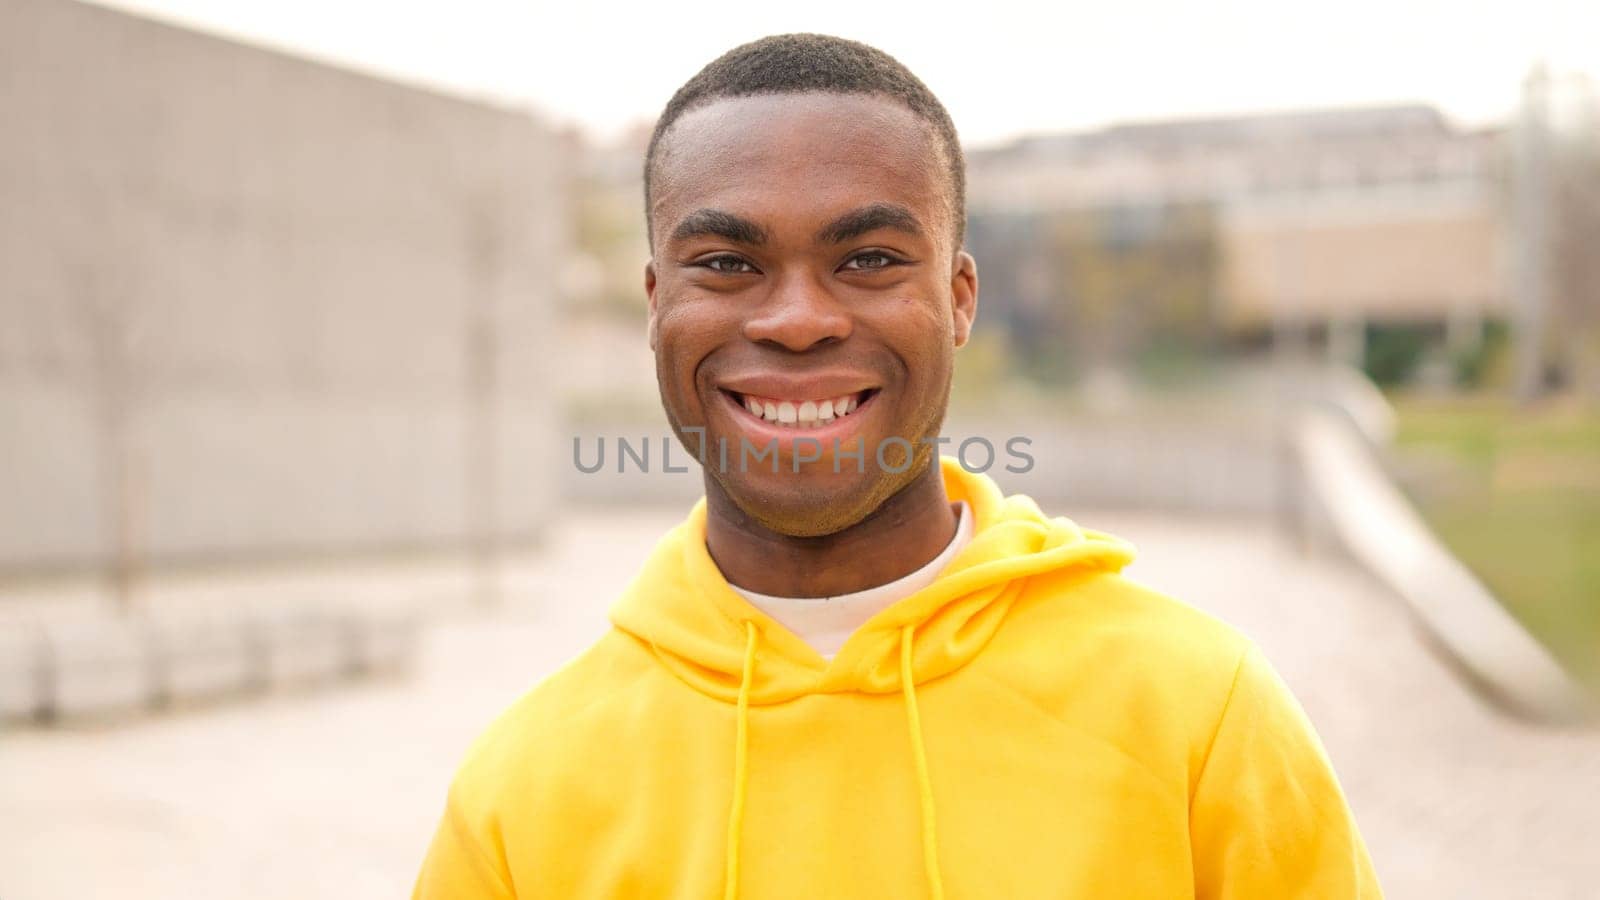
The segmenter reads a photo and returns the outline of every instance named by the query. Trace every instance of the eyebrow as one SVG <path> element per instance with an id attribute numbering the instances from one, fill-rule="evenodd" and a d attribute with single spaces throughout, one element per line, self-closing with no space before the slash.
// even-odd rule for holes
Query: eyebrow
<path id="1" fill-rule="evenodd" d="M 673 230 L 670 239 L 675 242 L 684 241 L 695 237 L 710 236 L 720 237 L 739 243 L 755 245 L 766 244 L 767 232 L 761 226 L 749 220 L 721 210 L 702 208 L 685 216 Z"/>
<path id="2" fill-rule="evenodd" d="M 923 228 L 916 216 L 903 206 L 887 203 L 874 203 L 843 214 L 818 231 L 817 241 L 829 243 L 841 243 L 873 231 L 886 228 L 900 231 L 913 236 L 922 236 Z"/>

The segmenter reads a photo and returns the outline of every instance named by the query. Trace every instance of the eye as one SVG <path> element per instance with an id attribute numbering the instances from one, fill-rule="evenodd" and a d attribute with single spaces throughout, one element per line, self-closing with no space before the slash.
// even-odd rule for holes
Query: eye
<path id="1" fill-rule="evenodd" d="M 870 271 L 884 269 L 896 264 L 898 260 L 885 253 L 877 251 L 868 251 L 855 255 L 846 261 L 844 268 L 849 270 L 860 271 Z"/>
<path id="2" fill-rule="evenodd" d="M 752 273 L 756 271 L 753 265 L 740 257 L 729 255 L 720 255 L 703 260 L 698 264 L 718 274 L 739 274 Z"/>

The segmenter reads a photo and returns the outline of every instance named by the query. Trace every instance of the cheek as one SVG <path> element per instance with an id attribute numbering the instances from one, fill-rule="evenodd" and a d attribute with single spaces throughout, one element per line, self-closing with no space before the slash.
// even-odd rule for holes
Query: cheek
<path id="1" fill-rule="evenodd" d="M 664 388 L 674 397 L 684 401 L 695 393 L 695 381 L 702 363 L 724 340 L 729 325 L 721 320 L 716 309 L 709 304 L 691 299 L 679 299 L 658 306 L 656 359 L 658 375 Z"/>
<path id="2" fill-rule="evenodd" d="M 954 330 L 947 308 L 937 300 L 907 297 L 894 304 L 894 308 L 876 324 L 885 342 L 906 364 L 911 382 L 924 383 L 943 380 L 938 371 L 949 364 L 953 354 Z"/>

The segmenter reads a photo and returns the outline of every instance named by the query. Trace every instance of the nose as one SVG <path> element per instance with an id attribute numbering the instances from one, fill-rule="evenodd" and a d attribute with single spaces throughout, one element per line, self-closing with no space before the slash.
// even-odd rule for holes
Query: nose
<path id="1" fill-rule="evenodd" d="M 773 344 L 794 352 L 803 352 L 819 345 L 845 339 L 851 333 L 852 321 L 848 309 L 821 284 L 811 272 L 796 272 L 778 280 L 771 292 L 744 323 L 743 332 L 746 338 L 754 342 Z"/>

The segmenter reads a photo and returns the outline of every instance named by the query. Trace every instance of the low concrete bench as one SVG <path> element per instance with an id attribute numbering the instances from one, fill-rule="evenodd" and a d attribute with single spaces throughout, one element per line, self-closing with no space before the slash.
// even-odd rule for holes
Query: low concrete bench
<path id="1" fill-rule="evenodd" d="M 411 666 L 419 653 L 420 627 L 415 614 L 397 613 L 370 613 L 360 616 L 347 616 L 344 621 L 344 630 L 347 643 L 346 656 L 351 674 L 363 676 L 393 676 L 401 674 Z"/>
<path id="2" fill-rule="evenodd" d="M 311 687 L 343 677 L 350 668 L 343 628 L 338 617 L 311 612 L 295 611 L 279 615 L 260 616 L 252 619 L 247 627 L 259 683 L 263 688 L 294 689 Z"/>
<path id="3" fill-rule="evenodd" d="M 303 609 L 246 613 L 210 613 L 181 616 L 96 617 L 41 625 L 0 625 L 0 722 L 110 720 L 161 708 L 189 706 L 274 691 L 314 688 L 355 678 L 401 674 L 414 663 L 419 645 L 420 621 L 413 615 L 393 612 Z"/>
<path id="4" fill-rule="evenodd" d="M 44 682 L 47 677 L 44 638 L 40 628 L 32 624 L 22 624 L 0 629 L 0 721 L 7 721 L 36 718 L 40 713 L 40 704 L 47 687 Z"/>
<path id="5" fill-rule="evenodd" d="M 144 625 L 133 620 L 109 617 L 55 624 L 44 628 L 42 683 L 45 691 L 38 708 L 46 718 L 75 719 L 124 716 L 145 709 L 151 701 L 153 656 Z"/>
<path id="6" fill-rule="evenodd" d="M 247 623 L 238 619 L 217 615 L 151 621 L 147 633 L 153 651 L 151 698 L 156 705 L 185 705 L 215 701 L 254 690 L 263 686 Z"/>

